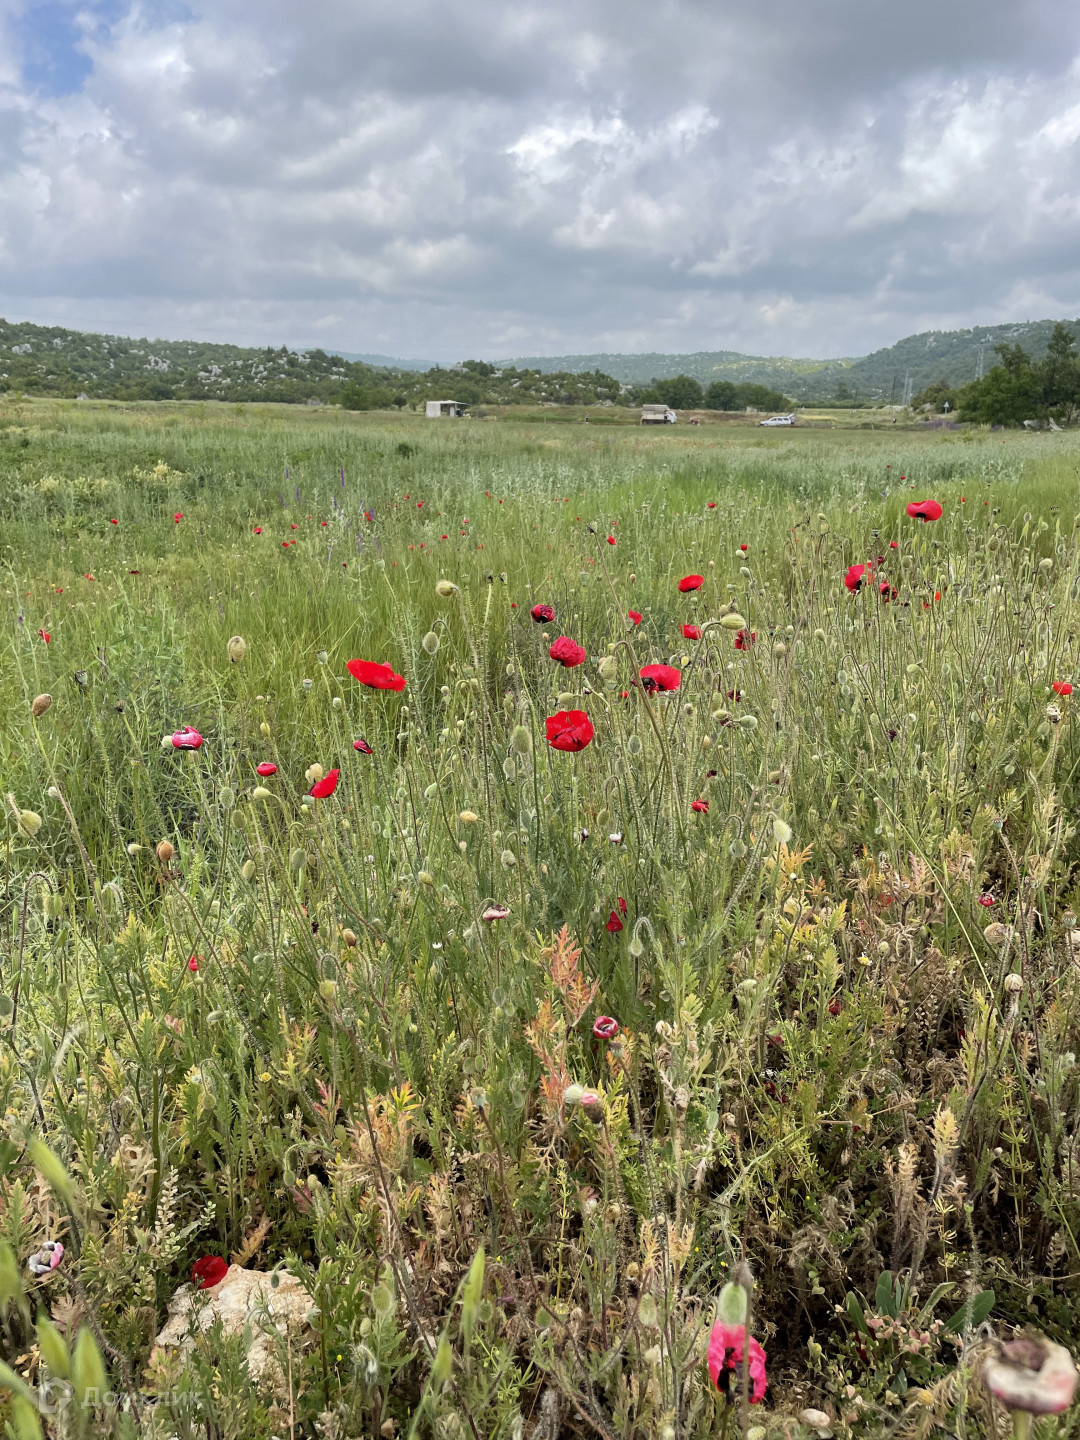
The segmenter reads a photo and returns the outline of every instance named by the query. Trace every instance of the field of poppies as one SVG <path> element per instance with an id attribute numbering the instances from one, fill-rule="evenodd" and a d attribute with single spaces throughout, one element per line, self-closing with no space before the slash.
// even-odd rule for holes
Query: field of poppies
<path id="1" fill-rule="evenodd" d="M 0 1394 L 14 1436 L 279 1437 L 750 1437 L 998 1435 L 1078 1435 L 1069 1347 L 1080 1328 L 1080 728 L 1080 442 L 1067 435 L 689 432 L 339 416 L 275 407 L 37 403 L 0 404 L 0 507 L 3 572 L 0 714 L 4 801 L 0 1080 Z"/>

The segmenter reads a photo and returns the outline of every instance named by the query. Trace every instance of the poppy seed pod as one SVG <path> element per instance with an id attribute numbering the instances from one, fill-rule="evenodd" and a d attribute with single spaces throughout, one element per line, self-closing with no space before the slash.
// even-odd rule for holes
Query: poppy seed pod
<path id="1" fill-rule="evenodd" d="M 167 840 L 162 840 L 157 844 L 155 853 L 160 862 L 167 865 L 172 859 L 175 853 L 174 846 Z"/>
<path id="2" fill-rule="evenodd" d="M 43 693 L 34 698 L 31 707 L 31 713 L 34 718 L 38 718 L 42 715 L 51 707 L 52 701 L 52 696 L 47 693 Z"/>
<path id="3" fill-rule="evenodd" d="M 459 592 L 459 588 L 454 583 L 447 580 L 440 580 L 436 583 L 435 590 L 437 595 L 441 598 L 448 599 Z"/>
<path id="4" fill-rule="evenodd" d="M 437 653 L 440 647 L 440 640 L 438 635 L 433 631 L 429 631 L 422 637 L 421 644 L 423 649 L 428 655 L 433 656 Z"/>
<path id="5" fill-rule="evenodd" d="M 227 651 L 230 662 L 234 664 L 238 664 L 243 660 L 246 653 L 246 643 L 242 636 L 238 635 L 233 635 L 227 643 Z"/>
<path id="6" fill-rule="evenodd" d="M 516 725 L 513 730 L 510 739 L 511 748 L 519 755 L 526 756 L 532 752 L 532 736 L 530 731 L 525 725 Z"/>

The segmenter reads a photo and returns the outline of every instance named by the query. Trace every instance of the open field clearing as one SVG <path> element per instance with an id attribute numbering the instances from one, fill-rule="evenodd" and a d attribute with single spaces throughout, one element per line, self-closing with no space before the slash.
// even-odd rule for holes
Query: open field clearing
<path id="1" fill-rule="evenodd" d="M 1026 1325 L 1065 1345 L 1080 1331 L 1080 729 L 1080 443 L 1074 437 L 445 422 L 281 407 L 30 403 L 0 412 L 0 739 L 4 803 L 0 1045 L 0 1298 L 13 1434 L 227 1437 L 789 1437 L 1008 1433 L 1006 1414 L 979 1378 L 993 1339 Z M 746 1338 L 706 1356 L 721 1288 L 736 1275 L 751 1289 Z M 32 1394 L 68 1381 L 112 1400 L 39 1417 Z M 276 1276 L 234 1323 L 213 1307 L 246 1277 L 227 1263 Z M 154 1345 L 197 1265 L 192 1338 L 185 1315 Z M 1077 1434 L 1076 1415 L 1037 1422 L 1044 1436 Z"/>

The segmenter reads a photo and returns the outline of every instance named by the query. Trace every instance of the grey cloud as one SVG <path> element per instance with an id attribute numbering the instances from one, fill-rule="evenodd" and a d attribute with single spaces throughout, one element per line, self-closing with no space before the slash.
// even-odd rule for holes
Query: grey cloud
<path id="1" fill-rule="evenodd" d="M 0 58 L 0 310 L 42 319 L 94 314 L 102 326 L 436 355 L 611 348 L 721 348 L 851 354 L 923 327 L 1011 318 L 1018 303 L 1071 314 L 1080 309 L 1080 11 L 1066 3 L 961 5 L 806 0 L 672 0 L 665 6 L 613 0 L 556 0 L 512 9 L 491 0 L 356 5 L 353 0 L 202 1 L 156 25 L 141 11 L 86 33 L 94 70 L 80 95 L 42 100 Z M 17 32 L 17 5 L 0 0 L 0 45 Z"/>

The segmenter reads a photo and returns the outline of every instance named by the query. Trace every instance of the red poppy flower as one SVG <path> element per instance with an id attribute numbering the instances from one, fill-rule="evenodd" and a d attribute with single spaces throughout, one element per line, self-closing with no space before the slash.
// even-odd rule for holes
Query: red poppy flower
<path id="1" fill-rule="evenodd" d="M 977 898 L 977 903 L 984 908 L 988 908 L 993 906 L 995 902 L 994 896 L 989 893 L 984 893 Z"/>
<path id="2" fill-rule="evenodd" d="M 293 522 L 290 527 L 293 531 L 294 530 L 298 529 L 298 525 L 294 522 Z"/>
<path id="3" fill-rule="evenodd" d="M 624 917 L 627 913 L 627 902 L 621 895 L 617 900 L 618 909 Z"/>
<path id="4" fill-rule="evenodd" d="M 691 802 L 691 810 L 697 813 L 707 814 L 709 810 L 709 804 L 708 800 L 696 799 Z"/>
<path id="5" fill-rule="evenodd" d="M 919 519 L 925 523 L 935 521 L 941 518 L 943 511 L 942 506 L 936 500 L 926 500 L 921 502 L 909 502 L 905 510 L 909 517 Z"/>
<path id="6" fill-rule="evenodd" d="M 616 540 L 613 535 L 609 534 L 607 537 L 607 543 L 612 546 L 616 546 Z"/>
<path id="7" fill-rule="evenodd" d="M 202 746 L 203 738 L 199 732 L 190 726 L 183 726 L 171 736 L 171 742 L 174 748 L 181 749 L 196 750 Z"/>
<path id="8" fill-rule="evenodd" d="M 201 1289 L 213 1288 L 225 1278 L 229 1267 L 225 1260 L 216 1256 L 206 1256 L 196 1262 L 192 1269 L 192 1283 Z"/>
<path id="9" fill-rule="evenodd" d="M 289 548 L 290 542 L 288 541 L 281 541 L 281 548 Z"/>
<path id="10" fill-rule="evenodd" d="M 256 773 L 262 777 L 268 777 L 277 773 L 277 765 L 271 762 L 261 762 L 256 768 Z"/>
<path id="11" fill-rule="evenodd" d="M 1071 682 L 1055 681 L 1052 686 L 1053 691 L 1060 696 L 1067 696 L 1074 692 Z M 43 637 L 47 640 L 48 636 Z"/>
<path id="12" fill-rule="evenodd" d="M 612 910 L 606 923 L 606 930 L 611 933 L 616 933 L 621 932 L 624 928 L 623 924 L 616 911 Z"/>
<path id="13" fill-rule="evenodd" d="M 896 549 L 898 548 L 898 542 L 894 540 L 889 542 L 889 548 Z"/>
<path id="14" fill-rule="evenodd" d="M 734 639 L 734 648 L 737 650 L 745 650 L 755 643 L 757 638 L 757 632 L 741 629 L 736 632 Z"/>
<path id="15" fill-rule="evenodd" d="M 872 568 L 865 564 L 851 565 L 844 578 L 844 584 L 850 592 L 855 593 L 860 589 L 865 579 L 870 578 L 873 573 Z"/>
<path id="16" fill-rule="evenodd" d="M 683 637 L 692 640 L 699 640 L 701 637 L 701 632 L 698 626 L 691 624 L 684 624 L 681 628 Z"/>
<path id="17" fill-rule="evenodd" d="M 197 973 L 199 969 L 199 962 L 203 957 L 192 954 L 189 958 L 187 965 L 188 968 L 191 973 Z"/>
<path id="18" fill-rule="evenodd" d="M 635 626 L 642 624 L 642 613 L 631 610 L 627 612 L 627 616 Z"/>
<path id="19" fill-rule="evenodd" d="M 389 665 L 357 659 L 353 659 L 347 662 L 346 669 L 358 682 L 370 688 L 400 692 L 406 687 L 406 680 L 401 676 L 396 674 Z"/>
<path id="20" fill-rule="evenodd" d="M 617 1021 L 612 1017 L 604 1015 L 598 1017 L 594 1022 L 592 1029 L 595 1037 L 606 1040 L 614 1039 L 619 1033 L 620 1027 Z"/>
<path id="21" fill-rule="evenodd" d="M 175 512 L 173 517 L 175 523 L 179 523 L 184 517 L 183 512 Z"/>
<path id="22" fill-rule="evenodd" d="M 586 651 L 570 638 L 563 636 L 556 640 L 549 650 L 549 654 L 551 658 L 567 668 L 573 668 L 583 663 L 586 658 Z"/>
<path id="23" fill-rule="evenodd" d="M 716 502 L 708 502 L 707 508 L 716 508 Z"/>
<path id="24" fill-rule="evenodd" d="M 678 590 L 682 593 L 694 592 L 704 584 L 704 578 L 702 575 L 692 574 L 684 577 L 678 581 Z"/>
<path id="25" fill-rule="evenodd" d="M 897 590 L 886 581 L 879 584 L 879 592 L 883 601 L 887 603 L 897 598 Z"/>
<path id="26" fill-rule="evenodd" d="M 550 746 L 558 750 L 568 752 L 578 752 L 587 747 L 594 737 L 594 728 L 586 713 L 580 710 L 563 710 L 546 719 L 546 737 Z"/>
<path id="27" fill-rule="evenodd" d="M 308 793 L 316 799 L 327 798 L 333 794 L 337 786 L 340 772 L 336 768 L 330 770 L 323 778 L 314 783 Z"/>
<path id="28" fill-rule="evenodd" d="M 51 634 L 43 629 L 39 629 L 38 634 L 43 641 L 47 645 L 51 642 Z"/>
<path id="29" fill-rule="evenodd" d="M 679 690 L 681 683 L 681 672 L 675 667 L 665 664 L 652 664 L 641 668 L 639 673 L 644 689 L 648 692 L 665 692 Z"/>
<path id="30" fill-rule="evenodd" d="M 708 1369 L 714 1385 L 726 1392 L 732 1381 L 738 1386 L 744 1362 L 744 1348 L 748 1342 L 744 1324 L 730 1325 L 717 1319 L 712 1328 L 708 1350 Z M 749 1357 L 750 1403 L 759 1404 L 764 1397 L 767 1384 L 766 1373 L 766 1354 L 758 1341 L 751 1337 L 749 1341 Z"/>
<path id="31" fill-rule="evenodd" d="M 359 738 L 353 741 L 353 749 L 365 755 L 370 755 L 373 753 L 372 748 L 365 739 Z"/>
<path id="32" fill-rule="evenodd" d="M 549 623 L 554 620 L 554 610 L 550 605 L 544 604 L 536 604 L 531 608 L 530 613 L 532 619 L 538 623 Z"/>
<path id="33" fill-rule="evenodd" d="M 118 525 L 118 520 L 114 518 L 113 518 L 111 519 L 110 519 L 109 523 L 113 525 Z"/>
<path id="34" fill-rule="evenodd" d="M 745 552 L 749 549 L 747 544 L 740 544 L 739 548 L 741 552 Z"/>
<path id="35" fill-rule="evenodd" d="M 257 526 L 253 528 L 253 534 L 259 534 L 263 533 L 261 526 Z"/>

